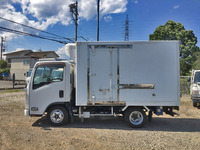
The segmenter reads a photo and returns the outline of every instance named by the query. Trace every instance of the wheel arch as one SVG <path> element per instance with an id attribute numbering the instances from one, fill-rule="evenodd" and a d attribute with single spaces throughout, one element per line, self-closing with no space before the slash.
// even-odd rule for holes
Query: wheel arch
<path id="1" fill-rule="evenodd" d="M 65 108 L 65 102 L 54 102 L 56 103 L 52 103 L 47 106 L 45 110 L 45 112 L 48 112 L 49 109 L 54 106 L 61 105 L 59 106 L 64 106 Z"/>
<path id="2" fill-rule="evenodd" d="M 65 107 L 69 114 L 70 114 L 70 106 L 71 107 L 69 102 L 55 102 L 50 104 L 46 107 L 45 112 L 49 112 L 47 111 L 52 107 L 57 106 L 61 106 Z M 70 115 L 70 116 L 71 116 L 72 115 Z"/>
<path id="3" fill-rule="evenodd" d="M 148 112 L 151 110 L 146 106 L 124 106 L 126 107 L 122 108 L 122 112 L 128 111 L 129 109 L 134 108 L 139 108 L 144 109 Z"/>

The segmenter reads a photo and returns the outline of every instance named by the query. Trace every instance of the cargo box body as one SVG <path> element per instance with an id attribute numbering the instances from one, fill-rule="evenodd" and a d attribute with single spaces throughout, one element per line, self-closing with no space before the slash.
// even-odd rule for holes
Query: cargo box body
<path id="1" fill-rule="evenodd" d="M 179 62 L 179 41 L 140 41 L 138 42 L 77 42 L 75 52 L 75 77 L 76 99 L 76 106 L 87 106 L 89 105 L 94 106 L 179 106 L 180 104 Z"/>

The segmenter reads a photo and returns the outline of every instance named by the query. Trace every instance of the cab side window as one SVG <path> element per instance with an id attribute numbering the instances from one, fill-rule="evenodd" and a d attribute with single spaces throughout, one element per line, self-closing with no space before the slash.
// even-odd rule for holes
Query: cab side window
<path id="1" fill-rule="evenodd" d="M 59 82 L 63 81 L 63 77 L 64 65 L 59 65 L 55 64 L 53 65 L 42 65 L 37 67 L 34 75 L 33 84 L 33 89 L 36 89 L 48 84 L 50 84 L 54 82 Z"/>

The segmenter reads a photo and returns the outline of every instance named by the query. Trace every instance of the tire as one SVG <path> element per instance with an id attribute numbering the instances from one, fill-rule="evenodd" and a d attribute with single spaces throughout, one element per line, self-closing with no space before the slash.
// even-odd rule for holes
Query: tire
<path id="1" fill-rule="evenodd" d="M 69 119 L 69 114 L 66 108 L 62 106 L 54 106 L 50 108 L 47 114 L 48 120 L 51 125 L 56 126 L 61 126 L 67 123 Z"/>
<path id="2" fill-rule="evenodd" d="M 144 126 L 146 122 L 147 118 L 147 117 L 144 111 L 142 111 L 144 110 L 140 108 L 136 108 L 132 107 L 133 108 L 129 108 L 125 113 L 125 120 L 129 125 L 130 126 L 134 128 L 140 128 Z"/>
<path id="3" fill-rule="evenodd" d="M 197 107 L 197 103 L 195 102 L 193 102 L 193 107 Z"/>
<path id="4" fill-rule="evenodd" d="M 148 116 L 148 121 L 151 122 L 152 122 L 152 116 L 153 114 L 151 110 L 150 109 Z"/>

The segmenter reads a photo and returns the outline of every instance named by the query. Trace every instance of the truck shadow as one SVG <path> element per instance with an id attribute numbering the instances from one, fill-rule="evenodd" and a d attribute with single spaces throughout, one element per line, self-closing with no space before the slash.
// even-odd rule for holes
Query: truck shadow
<path id="1" fill-rule="evenodd" d="M 72 122 L 68 124 L 61 127 L 56 127 L 52 126 L 49 124 L 46 116 L 44 116 L 32 124 L 33 127 L 40 127 L 44 129 L 45 130 L 50 130 L 53 128 L 78 128 L 105 129 L 124 130 L 131 130 L 150 131 L 160 131 L 179 132 L 200 132 L 200 119 L 184 118 L 158 118 L 160 117 L 153 118 L 152 122 L 147 121 L 146 125 L 142 128 L 132 128 L 128 126 L 125 122 L 123 118 L 114 118 L 98 119 L 92 118 L 88 119 L 84 119 L 84 122 L 81 122 L 79 118 L 77 118 Z"/>

